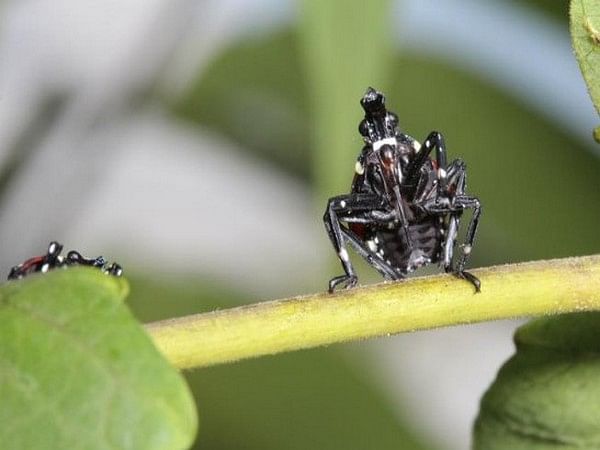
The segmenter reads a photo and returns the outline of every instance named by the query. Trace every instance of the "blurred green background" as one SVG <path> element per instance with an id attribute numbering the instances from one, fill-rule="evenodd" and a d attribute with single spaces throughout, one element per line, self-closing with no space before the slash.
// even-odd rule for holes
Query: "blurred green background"
<path id="1" fill-rule="evenodd" d="M 569 48 L 567 2 L 439 1 L 304 1 L 150 2 L 109 2 L 101 12 L 90 2 L 61 1 L 55 6 L 41 1 L 5 6 L 1 55 L 4 60 L 0 173 L 0 238 L 7 243 L 1 260 L 3 271 L 56 238 L 86 253 L 101 252 L 122 262 L 131 281 L 131 306 L 140 320 L 149 321 L 326 288 L 327 279 L 340 272 L 319 220 L 328 197 L 348 191 L 361 142 L 356 128 L 362 116 L 358 101 L 369 84 L 385 92 L 389 108 L 399 114 L 402 130 L 421 141 L 433 129 L 445 134 L 450 158 L 461 157 L 468 164 L 468 191 L 482 200 L 484 213 L 471 265 L 476 266 L 599 252 L 600 154 L 590 135 L 597 120 Z M 190 372 L 186 374 L 197 398 L 201 424 L 197 449 L 465 449 L 477 398 L 508 351 L 512 323 L 506 323 L 501 334 L 484 327 L 472 335 L 468 329 L 458 330 L 453 345 L 489 347 L 490 360 L 455 360 L 456 349 L 433 334 L 428 342 L 449 358 L 429 366 L 422 383 L 404 384 L 378 357 L 393 358 L 405 373 L 422 370 L 409 364 L 430 350 L 421 348 L 375 351 L 372 344 L 354 344 L 301 352 Z M 460 364 L 478 383 L 465 378 L 446 383 L 443 365 Z M 456 384 L 473 388 L 468 397 L 455 401 Z M 379 279 L 359 262 L 361 282 Z M 417 392 L 410 401 L 402 398 L 409 391 Z M 445 403 L 452 414 L 439 409 Z"/>

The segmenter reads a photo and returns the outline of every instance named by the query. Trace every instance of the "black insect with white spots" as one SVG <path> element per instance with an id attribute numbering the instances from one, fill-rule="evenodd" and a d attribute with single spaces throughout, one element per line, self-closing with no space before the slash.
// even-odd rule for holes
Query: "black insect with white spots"
<path id="1" fill-rule="evenodd" d="M 436 263 L 447 272 L 469 281 L 474 285 L 476 292 L 480 291 L 481 283 L 474 275 L 464 270 L 473 245 L 482 208 L 478 199 L 465 193 L 466 183 L 466 165 L 460 158 L 447 165 L 444 138 L 439 132 L 431 132 L 421 146 L 413 137 L 399 131 L 397 115 L 386 109 L 384 95 L 370 87 L 360 101 L 366 115 L 358 127 L 365 144 L 355 166 L 355 174 L 349 194 L 334 197 L 329 200 L 324 217 L 325 226 L 346 274 L 330 279 L 328 291 L 332 292 L 338 287 L 350 288 L 356 285 L 357 277 L 347 251 L 348 244 L 387 280 L 399 280 L 420 267 Z M 472 216 L 466 232 L 465 242 L 460 245 L 461 255 L 454 259 L 454 251 L 462 213 L 468 209 L 472 209 Z"/>
<path id="2" fill-rule="evenodd" d="M 8 276 L 8 280 L 20 279 L 33 273 L 40 272 L 44 273 L 53 269 L 79 265 L 84 266 L 96 267 L 104 273 L 118 277 L 122 275 L 123 271 L 122 267 L 116 263 L 108 264 L 106 260 L 101 256 L 94 258 L 85 258 L 78 252 L 74 250 L 69 251 L 66 256 L 61 255 L 63 247 L 60 243 L 54 241 L 49 244 L 46 255 L 35 256 L 12 268 Z"/>

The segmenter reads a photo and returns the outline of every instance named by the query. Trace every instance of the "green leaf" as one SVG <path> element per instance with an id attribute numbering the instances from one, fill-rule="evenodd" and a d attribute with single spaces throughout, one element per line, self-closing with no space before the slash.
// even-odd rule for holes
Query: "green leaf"
<path id="1" fill-rule="evenodd" d="M 214 60 L 170 106 L 178 117 L 198 123 L 215 130 L 259 155 L 268 159 L 291 173 L 308 177 L 310 155 L 308 141 L 307 109 L 303 75 L 295 33 L 287 30 L 272 36 L 246 39 L 216 56 Z"/>
<path id="2" fill-rule="evenodd" d="M 515 337 L 517 352 L 501 369 L 496 380 L 482 400 L 480 413 L 475 426 L 475 449 L 497 450 L 504 449 L 518 450 L 583 449 L 600 448 L 600 312 L 588 313 L 579 313 L 535 320 L 520 328 Z"/>
<path id="3" fill-rule="evenodd" d="M 572 0 L 570 6 L 570 28 L 573 46 L 579 65 L 588 88 L 589 93 L 598 112 L 600 113 L 600 3 L 596 0 Z M 594 133 L 595 138 L 598 133 Z"/>
<path id="4" fill-rule="evenodd" d="M 310 120 L 312 136 L 312 151 L 313 173 L 320 201 L 324 201 L 334 192 L 342 192 L 349 184 L 348 175 L 339 170 L 332 170 L 332 167 L 352 167 L 362 144 L 356 130 L 359 122 L 363 116 L 358 101 L 369 85 L 385 91 L 383 84 L 387 81 L 392 39 L 391 2 L 387 0 L 372 1 L 367 4 L 362 0 L 304 0 L 301 4 L 300 41 L 304 56 L 304 62 L 310 105 Z"/>
<path id="5" fill-rule="evenodd" d="M 164 360 L 122 301 L 128 290 L 126 282 L 88 268 L 57 271 L 0 286 L 0 440 L 2 448 L 11 449 L 184 449 L 189 447 L 195 436 L 197 418 L 190 392 L 181 376 Z"/>

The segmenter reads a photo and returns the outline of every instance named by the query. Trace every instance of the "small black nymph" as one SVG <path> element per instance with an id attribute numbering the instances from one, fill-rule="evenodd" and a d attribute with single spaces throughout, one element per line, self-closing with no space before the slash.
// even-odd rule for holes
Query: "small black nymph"
<path id="1" fill-rule="evenodd" d="M 466 194 L 466 164 L 458 159 L 447 165 L 444 139 L 441 133 L 432 131 L 421 145 L 412 137 L 399 131 L 397 115 L 386 109 L 384 95 L 370 87 L 360 101 L 366 115 L 358 127 L 365 144 L 356 162 L 354 177 L 349 194 L 334 197 L 330 199 L 323 219 L 329 236 L 346 274 L 330 279 L 328 291 L 333 292 L 338 286 L 353 287 L 357 282 L 357 277 L 350 261 L 347 249 L 348 244 L 387 280 L 400 280 L 409 273 L 428 264 L 437 263 L 446 271 L 471 282 L 479 293 L 481 285 L 479 279 L 463 269 L 471 252 L 481 212 L 480 200 Z M 452 260 L 461 217 L 465 209 L 473 209 L 473 214 L 467 230 L 465 242 L 460 246 L 462 253 L 457 263 Z M 429 156 L 435 148 L 435 159 Z"/>
<path id="2" fill-rule="evenodd" d="M 95 267 L 107 274 L 115 276 L 121 276 L 123 272 L 122 267 L 118 264 L 114 263 L 108 264 L 106 260 L 101 256 L 94 258 L 85 258 L 78 252 L 74 250 L 69 251 L 65 257 L 61 255 L 63 247 L 60 243 L 54 241 L 49 244 L 46 255 L 32 257 L 20 264 L 12 268 L 8 276 L 8 280 L 21 279 L 28 275 L 36 272 L 40 272 L 44 273 L 52 269 L 70 266 L 79 265 Z"/>

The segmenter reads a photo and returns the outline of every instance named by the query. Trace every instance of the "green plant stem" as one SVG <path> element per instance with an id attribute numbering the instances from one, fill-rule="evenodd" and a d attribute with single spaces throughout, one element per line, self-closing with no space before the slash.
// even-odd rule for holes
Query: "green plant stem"
<path id="1" fill-rule="evenodd" d="M 265 302 L 147 324 L 147 330 L 162 353 L 178 368 L 204 367 L 269 354 L 424 329 L 502 319 L 600 309 L 600 255 L 483 268 L 472 272 L 482 280 L 482 293 L 476 294 L 468 282 L 446 275 L 417 278 L 408 281 L 376 285 L 344 291 L 331 295 L 326 293 Z"/>

